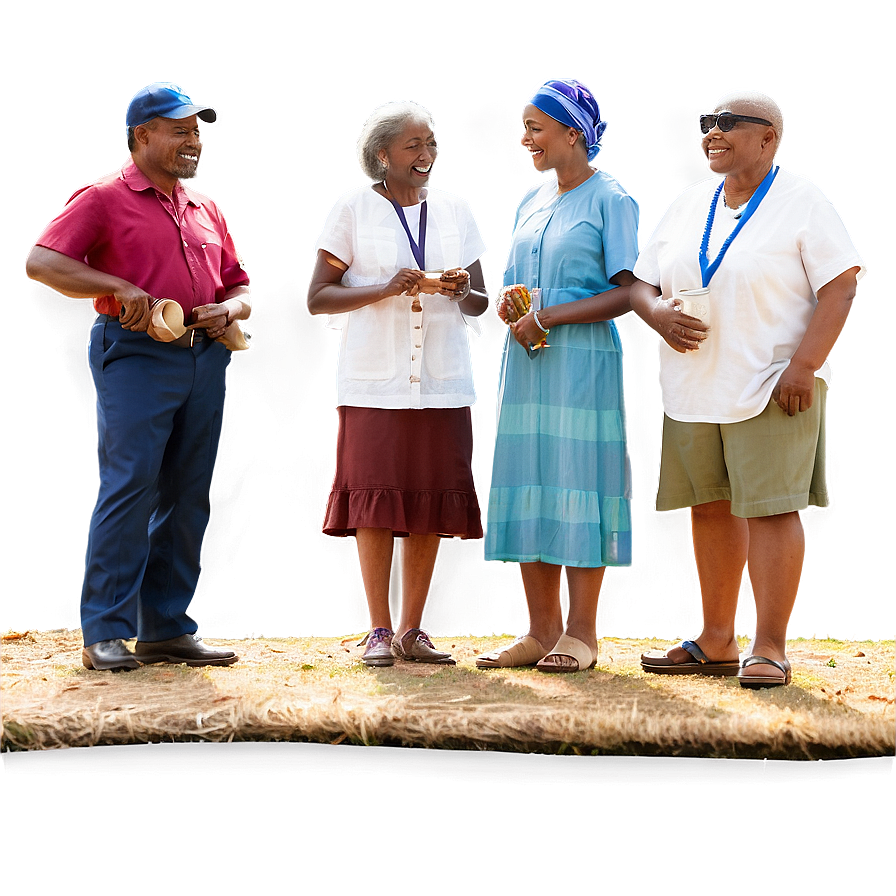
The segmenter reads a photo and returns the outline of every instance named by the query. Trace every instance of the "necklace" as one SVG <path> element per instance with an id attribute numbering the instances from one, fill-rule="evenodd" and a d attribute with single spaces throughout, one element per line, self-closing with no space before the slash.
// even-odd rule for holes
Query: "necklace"
<path id="1" fill-rule="evenodd" d="M 386 196 L 392 204 L 407 235 L 412 252 L 420 270 L 425 270 L 425 249 L 427 214 L 427 203 L 425 199 L 421 204 L 419 225 L 417 241 L 412 235 L 403 209 L 391 193 L 384 178 L 383 185 Z"/>

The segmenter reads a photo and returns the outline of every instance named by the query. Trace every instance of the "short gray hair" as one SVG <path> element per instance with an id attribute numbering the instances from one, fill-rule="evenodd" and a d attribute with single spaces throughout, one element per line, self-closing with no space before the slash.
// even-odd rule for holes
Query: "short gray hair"
<path id="1" fill-rule="evenodd" d="M 771 122 L 776 135 L 776 151 L 780 146 L 783 134 L 783 116 L 779 107 L 771 98 L 764 94 L 756 92 L 738 92 L 728 94 L 720 99 L 715 106 L 715 111 L 729 111 L 739 114 L 749 115 L 763 118 Z"/>
<path id="2" fill-rule="evenodd" d="M 385 169 L 378 155 L 381 151 L 386 150 L 403 132 L 410 123 L 422 123 L 432 126 L 432 117 L 426 109 L 414 102 L 391 102 L 378 107 L 366 121 L 358 141 L 358 155 L 363 172 L 375 182 L 384 179 Z"/>

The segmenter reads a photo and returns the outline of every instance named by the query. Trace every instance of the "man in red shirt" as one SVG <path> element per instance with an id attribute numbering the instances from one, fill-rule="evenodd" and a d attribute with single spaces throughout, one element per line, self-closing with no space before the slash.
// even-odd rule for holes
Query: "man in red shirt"
<path id="1" fill-rule="evenodd" d="M 186 613 L 198 581 L 200 548 L 209 517 L 209 490 L 221 427 L 226 370 L 232 352 L 217 340 L 231 323 L 250 316 L 249 283 L 222 215 L 212 201 L 184 187 L 180 181 L 195 175 L 202 148 L 197 121 L 215 122 L 215 110 L 194 104 L 175 84 L 156 83 L 139 92 L 129 104 L 126 121 L 131 160 L 118 172 L 77 191 L 37 241 L 27 260 L 27 275 L 72 298 L 93 298 L 98 315 L 90 333 L 89 360 L 97 392 L 100 488 L 90 527 L 81 608 L 84 665 L 90 669 L 126 670 L 148 663 L 175 662 L 197 666 L 231 664 L 239 658 L 231 651 L 211 649 L 196 635 L 197 625 Z M 196 328 L 174 342 L 158 342 L 147 334 L 153 301 L 163 298 L 175 299 Z M 124 642 L 137 636 L 133 654 Z"/>

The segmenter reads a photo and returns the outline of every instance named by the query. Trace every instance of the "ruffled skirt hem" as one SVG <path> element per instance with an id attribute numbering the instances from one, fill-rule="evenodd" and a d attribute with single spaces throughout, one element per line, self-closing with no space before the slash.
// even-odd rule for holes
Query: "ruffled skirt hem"
<path id="1" fill-rule="evenodd" d="M 411 534 L 434 534 L 465 539 L 483 538 L 479 505 L 475 494 L 459 491 L 409 491 L 393 488 L 362 488 L 354 489 L 334 488 L 330 494 L 323 530 L 324 534 L 340 537 L 354 535 L 358 528 L 376 528 L 391 529 L 394 536 L 402 537 Z"/>

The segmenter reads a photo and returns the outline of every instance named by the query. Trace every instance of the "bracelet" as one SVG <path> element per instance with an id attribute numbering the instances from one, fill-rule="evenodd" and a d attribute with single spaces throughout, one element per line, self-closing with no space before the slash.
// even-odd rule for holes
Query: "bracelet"
<path id="1" fill-rule="evenodd" d="M 549 332 L 549 329 L 544 328 L 541 324 L 538 318 L 537 313 L 534 309 L 532 313 L 533 315 L 533 320 L 536 325 L 546 336 Z"/>

